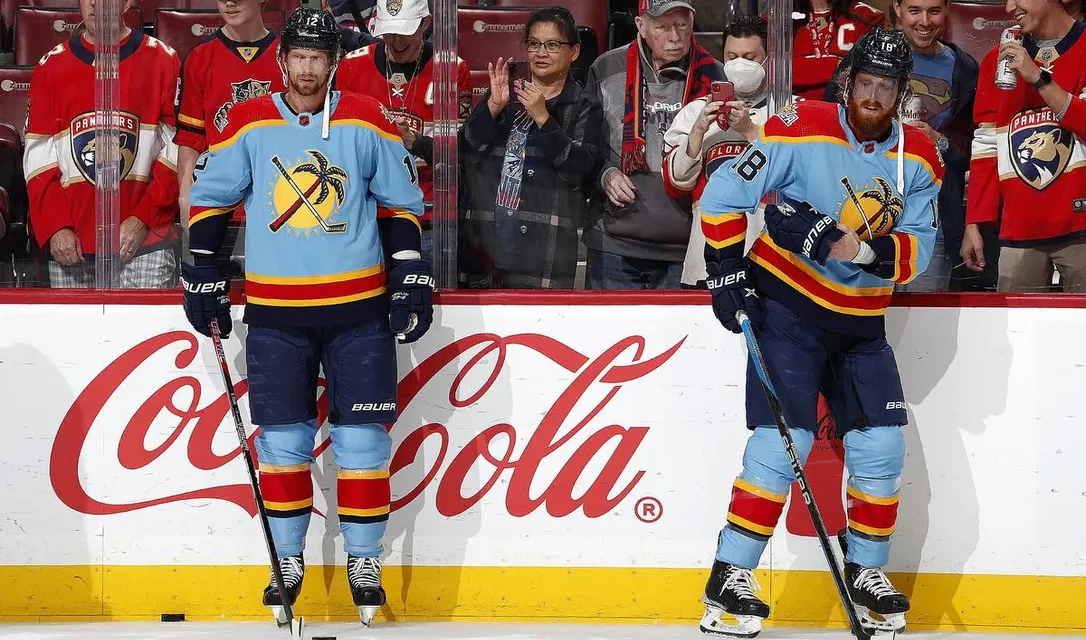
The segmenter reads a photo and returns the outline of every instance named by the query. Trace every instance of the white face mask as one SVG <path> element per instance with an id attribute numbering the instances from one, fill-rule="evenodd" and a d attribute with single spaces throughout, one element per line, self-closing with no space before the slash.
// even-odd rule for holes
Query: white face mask
<path id="1" fill-rule="evenodd" d="M 745 58 L 735 58 L 725 62 L 724 69 L 727 80 L 732 82 L 737 93 L 750 96 L 760 89 L 765 78 L 765 69 L 761 64 Z"/>

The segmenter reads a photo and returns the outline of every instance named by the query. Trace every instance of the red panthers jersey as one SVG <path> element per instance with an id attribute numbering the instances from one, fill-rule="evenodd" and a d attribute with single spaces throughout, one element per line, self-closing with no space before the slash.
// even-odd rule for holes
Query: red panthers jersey
<path id="1" fill-rule="evenodd" d="M 285 90 L 277 58 L 278 37 L 271 31 L 261 40 L 248 43 L 235 42 L 228 38 L 220 27 L 215 34 L 190 51 L 183 62 L 181 83 L 177 98 L 177 131 L 175 143 L 202 152 L 220 140 L 227 123 L 227 114 L 232 106 L 245 100 Z"/>
<path id="2" fill-rule="evenodd" d="M 415 134 L 433 138 L 434 96 L 432 49 L 429 44 L 425 44 L 419 60 L 415 63 L 400 65 L 387 60 L 384 42 L 377 42 L 347 55 L 336 74 L 337 88 L 343 91 L 363 94 L 374 98 L 388 110 L 388 117 L 395 123 L 405 123 Z M 463 60 L 458 60 L 458 116 L 461 121 L 466 118 L 472 106 L 472 91 L 469 67 Z M 419 178 L 425 202 L 432 203 L 433 177 L 432 167 L 416 155 Z"/>
<path id="3" fill-rule="evenodd" d="M 793 44 L 793 90 L 798 97 L 808 100 L 821 100 L 826 86 L 830 81 L 839 62 L 871 27 L 885 24 L 885 15 L 880 11 L 862 2 L 855 2 L 849 8 L 849 13 L 844 15 L 838 14 L 812 12 L 809 22 L 796 31 Z"/>
<path id="4" fill-rule="evenodd" d="M 96 243 L 96 193 L 95 130 L 102 123 L 95 115 L 94 48 L 79 35 L 47 52 L 32 72 L 24 165 L 30 205 L 30 221 L 36 238 L 43 248 L 57 231 L 70 227 L 77 235 L 84 255 L 94 255 Z M 140 253 L 148 252 L 177 237 L 174 226 L 178 213 L 177 148 L 173 142 L 175 121 L 174 104 L 180 63 L 173 48 L 139 32 L 133 32 L 120 43 L 118 113 L 113 124 L 120 130 L 120 221 L 138 217 L 149 229 Z"/>
<path id="5" fill-rule="evenodd" d="M 1063 118 L 1058 119 L 1034 87 L 1020 78 L 1015 89 L 1003 90 L 994 84 L 998 44 L 986 55 L 981 65 L 974 116 L 978 126 L 973 143 L 966 209 L 967 223 L 998 223 L 1002 243 L 1008 246 L 1030 246 L 1062 242 L 1086 236 L 1086 27 L 1079 21 L 1056 46 L 1038 48 L 1028 36 L 1023 44 L 1039 66 L 1049 69 L 1054 82 L 1072 96 Z"/>

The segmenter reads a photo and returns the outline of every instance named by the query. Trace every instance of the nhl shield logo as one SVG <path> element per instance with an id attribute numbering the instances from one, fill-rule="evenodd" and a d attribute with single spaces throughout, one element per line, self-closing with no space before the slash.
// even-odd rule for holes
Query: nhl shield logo
<path id="1" fill-rule="evenodd" d="M 402 8 L 403 0 L 388 0 L 387 4 L 387 8 L 390 15 L 395 17 L 399 13 Z"/>
<path id="2" fill-rule="evenodd" d="M 1062 175 L 1068 164 L 1072 154 L 1073 136 L 1071 132 L 1060 127 L 1050 109 L 1045 108 L 1040 110 L 1020 113 L 1013 118 L 1008 129 L 1008 139 L 1012 164 L 1017 175 L 1034 189 L 1040 191 L 1046 188 Z"/>
<path id="3" fill-rule="evenodd" d="M 92 112 L 77 117 L 71 122 L 70 131 L 73 158 L 80 172 L 89 183 L 96 184 L 96 167 L 95 116 Z M 132 114 L 122 112 L 117 115 L 115 123 L 119 133 L 120 176 L 118 180 L 124 180 L 132 170 L 138 150 L 140 125 L 138 118 Z"/>

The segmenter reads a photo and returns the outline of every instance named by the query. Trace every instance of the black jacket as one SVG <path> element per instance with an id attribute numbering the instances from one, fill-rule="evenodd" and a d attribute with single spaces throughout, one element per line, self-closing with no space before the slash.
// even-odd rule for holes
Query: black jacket
<path id="1" fill-rule="evenodd" d="M 944 180 L 939 196 L 940 215 L 947 255 L 956 260 L 960 252 L 965 226 L 965 174 L 968 169 L 975 126 L 973 119 L 974 102 L 979 71 L 979 65 L 976 60 L 952 43 L 941 40 L 942 44 L 955 52 L 955 62 L 951 90 L 951 104 L 952 116 L 949 122 L 940 132 L 949 139 L 949 151 L 942 155 L 946 166 Z M 832 102 L 838 102 L 838 85 L 831 80 L 822 99 Z M 845 72 L 851 64 L 852 55 L 851 51 L 842 60 L 835 71 L 834 78 Z"/>
<path id="2" fill-rule="evenodd" d="M 573 289 L 578 251 L 578 228 L 583 226 L 588 198 L 606 152 L 602 106 L 570 77 L 560 93 L 548 107 L 550 117 L 541 129 L 532 123 L 525 142 L 519 207 L 513 212 L 495 205 L 504 163 L 507 145 L 516 111 L 523 108 L 515 98 L 495 119 L 487 106 L 489 92 L 482 98 L 460 131 L 462 181 L 468 192 L 461 195 L 462 205 L 459 260 L 461 285 L 471 288 Z"/>

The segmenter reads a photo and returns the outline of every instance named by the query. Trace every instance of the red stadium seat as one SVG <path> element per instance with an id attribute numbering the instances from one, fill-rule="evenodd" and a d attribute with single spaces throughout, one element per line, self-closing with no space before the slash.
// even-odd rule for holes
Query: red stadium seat
<path id="1" fill-rule="evenodd" d="M 489 89 L 490 83 L 488 71 L 485 69 L 481 70 L 470 70 L 472 86 L 473 102 L 473 107 L 477 105 Z"/>
<path id="2" fill-rule="evenodd" d="M 579 25 L 591 28 L 595 34 L 599 45 L 598 51 L 602 52 L 608 50 L 608 43 L 610 16 L 608 8 L 609 0 L 574 0 L 570 2 L 560 3 L 553 0 L 495 0 L 494 7 L 530 7 L 535 8 L 559 4 L 569 9 Z"/>
<path id="3" fill-rule="evenodd" d="M 487 62 L 493 62 L 499 57 L 512 58 L 520 60 L 526 59 L 527 53 L 523 45 L 523 27 L 533 10 L 529 8 L 502 8 L 458 7 L 458 24 L 459 34 L 458 53 L 468 64 L 470 69 L 486 69 Z"/>
<path id="4" fill-rule="evenodd" d="M 188 52 L 223 24 L 218 12 L 213 10 L 160 9 L 155 12 L 154 23 L 156 37 L 177 50 L 179 56 L 183 59 Z M 282 27 L 284 20 L 283 12 L 279 10 L 263 12 L 264 23 L 268 29 L 278 32 Z"/>
<path id="5" fill-rule="evenodd" d="M 57 45 L 70 39 L 72 34 L 82 21 L 81 14 L 77 8 L 33 7 L 21 6 L 16 9 L 15 26 L 15 65 L 35 65 L 42 56 Z M 137 8 L 131 8 L 125 14 L 125 23 L 134 30 L 142 30 L 142 12 Z"/>
<path id="6" fill-rule="evenodd" d="M 992 47 L 998 44 L 1003 30 L 1017 23 L 1007 14 L 1003 3 L 995 4 L 967 2 L 949 2 L 946 39 L 960 47 L 964 51 L 972 56 L 979 63 Z"/>
<path id="7" fill-rule="evenodd" d="M 10 38 L 14 20 L 15 10 L 19 0 L 0 0 L 0 50 L 5 51 L 10 51 L 11 38 Z"/>
<path id="8" fill-rule="evenodd" d="M 0 147 L 5 148 L 16 158 L 21 157 L 22 153 L 22 138 L 15 128 L 5 123 L 0 123 Z"/>
<path id="9" fill-rule="evenodd" d="M 0 67 L 0 123 L 10 124 L 20 135 L 25 134 L 25 127 L 28 104 L 28 97 L 30 78 L 33 67 L 29 66 L 21 67 Z"/>

